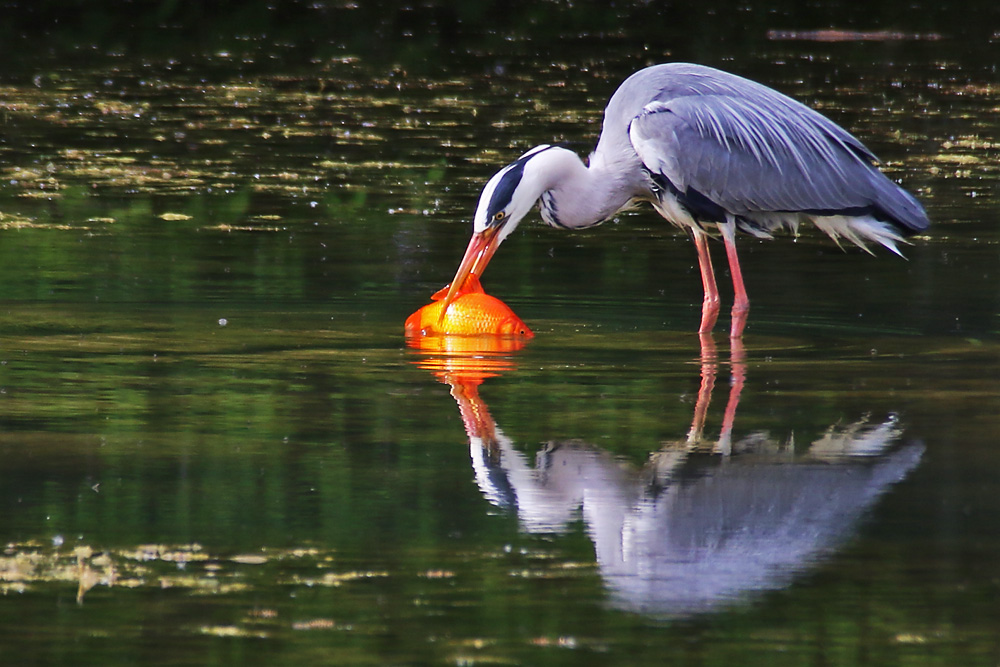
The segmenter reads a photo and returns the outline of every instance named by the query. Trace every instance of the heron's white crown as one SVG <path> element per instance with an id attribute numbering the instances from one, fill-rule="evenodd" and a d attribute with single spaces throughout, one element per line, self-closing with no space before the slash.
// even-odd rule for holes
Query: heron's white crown
<path id="1" fill-rule="evenodd" d="M 552 147 L 544 143 L 526 152 L 515 161 L 498 171 L 486 184 L 481 194 L 474 220 L 474 231 L 479 234 L 489 227 L 499 226 L 498 236 L 501 241 L 512 232 L 538 199 L 540 192 L 530 181 L 523 181 L 526 165 L 533 156 Z M 503 217 L 496 218 L 499 212 Z"/>

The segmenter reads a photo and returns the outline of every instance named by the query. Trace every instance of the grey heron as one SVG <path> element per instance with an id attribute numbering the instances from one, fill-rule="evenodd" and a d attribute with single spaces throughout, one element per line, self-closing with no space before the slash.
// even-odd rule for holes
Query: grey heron
<path id="1" fill-rule="evenodd" d="M 735 243 L 736 231 L 767 239 L 781 227 L 796 231 L 801 221 L 810 221 L 836 241 L 842 237 L 868 250 L 866 242 L 875 242 L 901 255 L 895 243 L 928 227 L 929 221 L 921 203 L 880 171 L 877 158 L 856 138 L 820 113 L 762 84 L 706 66 L 674 62 L 645 68 L 629 76 L 612 96 L 605 110 L 602 133 L 586 165 L 575 152 L 555 145 L 538 145 L 495 174 L 484 187 L 475 213 L 473 235 L 444 302 L 443 313 L 470 274 L 480 276 L 501 242 L 510 235 L 537 201 L 543 221 L 552 227 L 575 230 L 597 225 L 638 202 L 649 202 L 667 221 L 687 230 L 696 248 L 704 294 L 699 334 L 709 333 L 717 320 L 720 302 L 708 246 L 708 234 L 722 236 L 735 289 L 730 337 L 741 338 L 749 306 Z"/>

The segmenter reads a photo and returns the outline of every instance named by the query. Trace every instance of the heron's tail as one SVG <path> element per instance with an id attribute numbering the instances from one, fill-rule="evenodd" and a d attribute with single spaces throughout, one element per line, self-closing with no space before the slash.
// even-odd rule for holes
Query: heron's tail
<path id="1" fill-rule="evenodd" d="M 888 222 L 896 226 L 903 236 L 908 236 L 922 231 L 928 228 L 930 222 L 923 207 L 915 197 L 880 172 L 873 172 L 872 185 L 874 191 L 872 198 L 873 203 L 872 214 L 876 219 Z"/>

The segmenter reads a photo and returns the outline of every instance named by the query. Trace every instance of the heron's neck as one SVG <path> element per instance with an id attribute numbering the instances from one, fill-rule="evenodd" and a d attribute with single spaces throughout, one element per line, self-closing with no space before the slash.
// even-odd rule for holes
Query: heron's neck
<path id="1" fill-rule="evenodd" d="M 614 176 L 614 170 L 606 169 L 603 161 L 593 161 L 589 167 L 574 152 L 560 148 L 551 148 L 540 153 L 527 164 L 524 171 L 537 169 L 538 178 L 534 181 L 540 184 L 539 204 L 543 220 L 551 226 L 572 229 L 577 229 L 595 225 L 605 221 L 628 204 L 634 194 Z"/>

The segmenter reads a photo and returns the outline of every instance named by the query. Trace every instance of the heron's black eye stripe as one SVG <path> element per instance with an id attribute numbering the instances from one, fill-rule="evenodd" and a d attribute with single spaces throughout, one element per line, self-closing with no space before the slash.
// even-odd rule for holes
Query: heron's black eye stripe
<path id="1" fill-rule="evenodd" d="M 502 176 L 494 191 L 490 200 L 489 209 L 492 213 L 489 218 L 493 221 L 498 221 L 497 214 L 507 207 L 511 201 L 514 192 L 522 179 L 525 161 L 520 160 L 510 165 L 508 169 Z"/>
<path id="2" fill-rule="evenodd" d="M 522 179 L 525 166 L 531 158 L 546 150 L 553 148 L 555 146 L 544 146 L 536 149 L 523 156 L 506 168 L 491 196 L 488 210 L 490 213 L 487 219 L 498 222 L 503 219 L 496 217 L 498 213 L 504 211 L 511 202 L 513 195 Z"/>

